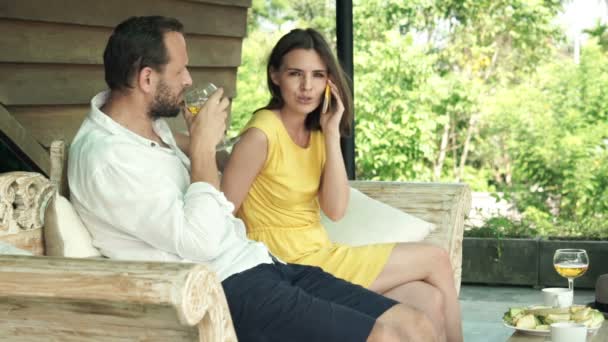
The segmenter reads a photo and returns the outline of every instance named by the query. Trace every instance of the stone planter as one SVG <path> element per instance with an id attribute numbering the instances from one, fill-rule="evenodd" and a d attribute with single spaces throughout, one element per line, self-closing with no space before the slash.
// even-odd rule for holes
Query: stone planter
<path id="1" fill-rule="evenodd" d="M 516 285 L 537 285 L 539 277 L 539 239 L 507 239 L 485 238 L 472 238 L 466 237 L 463 242 L 463 259 L 462 282 L 469 283 L 501 284 Z"/>
<path id="2" fill-rule="evenodd" d="M 608 241 L 583 241 L 561 240 L 542 240 L 540 243 L 539 283 L 543 286 L 550 286 L 567 287 L 567 280 L 557 274 L 553 266 L 553 255 L 556 249 L 573 248 L 578 248 L 585 249 L 589 257 L 590 264 L 589 268 L 585 274 L 574 281 L 575 288 L 594 288 L 597 278 L 602 274 L 608 274 Z"/>
<path id="3" fill-rule="evenodd" d="M 602 274 L 608 274 L 608 241 L 545 240 L 535 239 L 506 239 L 465 237 L 463 243 L 463 259 L 462 282 L 467 283 L 501 284 L 508 285 L 528 285 L 542 287 L 567 287 L 567 280 L 558 275 L 553 266 L 553 255 L 556 249 L 565 248 L 581 248 L 587 251 L 590 261 L 590 266 L 587 272 L 575 281 L 575 288 L 594 288 L 597 278 Z"/>

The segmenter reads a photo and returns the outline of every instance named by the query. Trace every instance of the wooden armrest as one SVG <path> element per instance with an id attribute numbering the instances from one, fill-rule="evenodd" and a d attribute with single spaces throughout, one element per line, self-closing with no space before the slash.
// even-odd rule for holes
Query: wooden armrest
<path id="1" fill-rule="evenodd" d="M 66 143 L 62 140 L 53 140 L 49 148 L 50 158 L 50 172 L 49 179 L 56 187 L 59 194 L 69 199 L 69 193 L 67 175 L 67 155 L 68 153 Z"/>
<path id="2" fill-rule="evenodd" d="M 24 333 L 32 337 L 53 336 L 59 340 L 88 339 L 105 340 L 140 339 L 148 335 L 156 340 L 185 341 L 199 340 L 206 341 L 235 341 L 236 337 L 222 287 L 215 274 L 204 265 L 183 263 L 139 262 L 93 259 L 85 259 L 0 255 L 0 335 L 24 337 Z"/>
<path id="3" fill-rule="evenodd" d="M 204 265 L 184 263 L 135 262 L 100 259 L 85 259 L 36 256 L 5 256 L 0 256 L 0 336 L 14 337 L 21 340 L 46 340 L 50 336 L 63 341 L 95 340 L 100 341 L 133 340 L 202 341 L 237 341 L 223 290 L 215 274 Z M 43 253 L 43 220 L 49 199 L 56 194 L 56 185 L 38 173 L 24 172 L 0 173 L 0 240 L 37 254 Z"/>
<path id="4" fill-rule="evenodd" d="M 454 275 L 457 288 L 459 291 L 462 268 L 462 245 L 464 229 L 464 220 L 471 207 L 471 193 L 469 188 L 466 184 L 460 183 L 401 182 L 367 181 L 351 181 L 350 185 L 369 196 L 408 213 L 435 224 L 437 228 L 424 240 L 447 249 L 454 271 Z"/>

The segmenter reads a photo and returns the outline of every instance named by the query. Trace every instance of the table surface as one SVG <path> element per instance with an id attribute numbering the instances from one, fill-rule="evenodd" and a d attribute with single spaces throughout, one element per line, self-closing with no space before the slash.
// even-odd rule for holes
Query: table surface
<path id="1" fill-rule="evenodd" d="M 550 342 L 550 336 L 536 336 L 522 333 L 516 331 L 506 342 Z M 587 342 L 604 342 L 608 341 L 608 321 L 604 321 L 602 325 L 598 331 L 594 335 L 587 338 Z"/>

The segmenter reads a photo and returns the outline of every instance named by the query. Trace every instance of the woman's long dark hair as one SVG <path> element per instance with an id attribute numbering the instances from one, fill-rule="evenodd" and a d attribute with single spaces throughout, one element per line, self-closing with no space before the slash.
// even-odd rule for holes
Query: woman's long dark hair
<path id="1" fill-rule="evenodd" d="M 267 83 L 271 96 L 269 103 L 260 109 L 281 109 L 285 104 L 278 85 L 274 84 L 271 78 L 271 72 L 279 70 L 283 62 L 283 57 L 288 53 L 295 49 L 311 49 L 317 52 L 327 67 L 328 71 L 328 75 L 338 88 L 344 105 L 344 112 L 340 124 L 340 131 L 343 136 L 347 136 L 351 133 L 353 114 L 353 104 L 351 88 L 347 77 L 332 52 L 328 44 L 321 34 L 317 30 L 310 29 L 294 29 L 280 39 L 274 47 L 269 57 L 267 68 Z M 321 130 L 320 119 L 321 104 L 315 110 L 308 114 L 305 121 L 305 125 L 308 130 Z"/>

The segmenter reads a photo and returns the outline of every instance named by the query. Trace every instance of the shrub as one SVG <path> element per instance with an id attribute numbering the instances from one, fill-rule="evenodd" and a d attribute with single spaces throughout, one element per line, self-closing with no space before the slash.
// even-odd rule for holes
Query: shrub
<path id="1" fill-rule="evenodd" d="M 513 238 L 534 238 L 539 237 L 545 239 L 590 240 L 608 240 L 608 216 L 604 215 L 591 216 L 578 221 L 567 220 L 563 219 L 555 219 L 548 214 L 534 208 L 529 208 L 524 214 L 522 220 L 516 220 L 501 216 L 492 217 L 485 222 L 483 226 L 466 230 L 464 236 L 469 237 Z"/>

